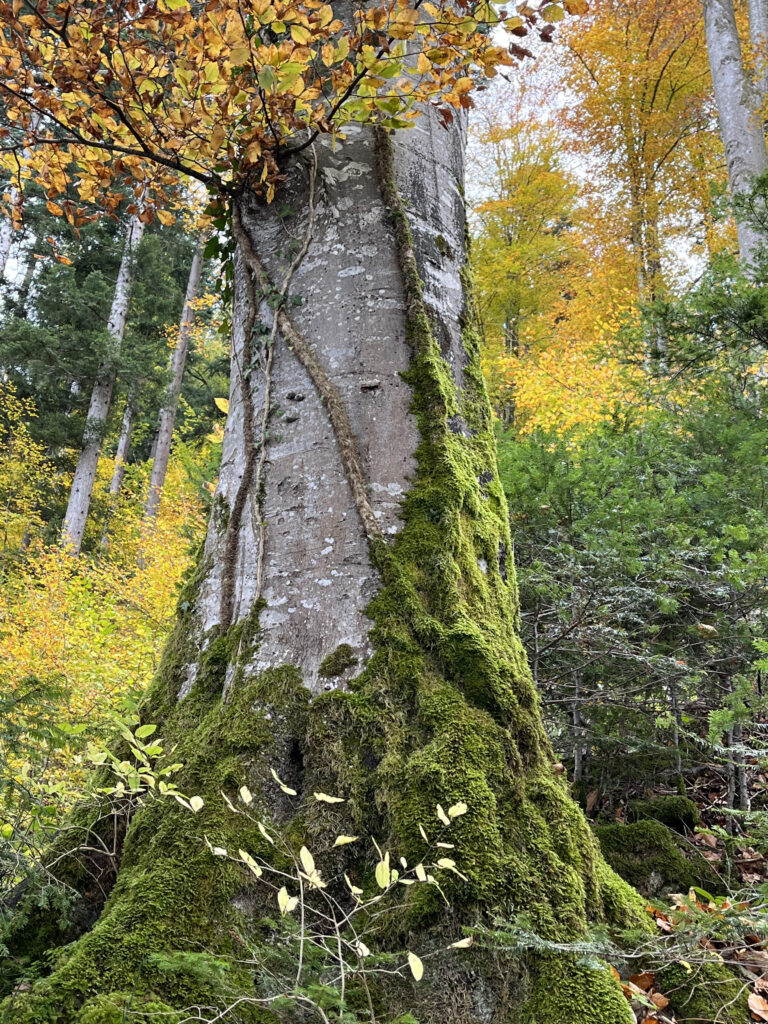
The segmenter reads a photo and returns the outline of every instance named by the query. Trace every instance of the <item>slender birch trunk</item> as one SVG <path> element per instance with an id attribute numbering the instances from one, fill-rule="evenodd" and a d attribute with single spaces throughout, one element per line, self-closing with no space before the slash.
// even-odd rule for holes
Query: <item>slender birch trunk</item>
<path id="1" fill-rule="evenodd" d="M 5 270 L 10 253 L 14 229 L 10 219 L 5 215 L 0 222 L 0 281 L 4 276 Z"/>
<path id="2" fill-rule="evenodd" d="M 733 0 L 704 0 L 704 19 L 709 60 L 719 118 L 720 133 L 724 144 L 730 189 L 733 196 L 749 193 L 754 177 L 768 171 L 768 156 L 763 128 L 758 114 L 759 97 L 746 72 L 736 22 Z M 749 265 L 760 242 L 760 235 L 750 224 L 739 221 L 738 226 L 739 253 L 743 263 Z M 756 0 L 753 6 L 763 8 L 763 2 Z"/>
<path id="3" fill-rule="evenodd" d="M 768 102 L 768 0 L 749 0 L 748 9 L 750 40 L 755 59 L 755 68 L 754 81 L 758 96 L 758 102 L 762 108 L 761 112 L 763 123 L 768 115 L 764 105 Z"/>
<path id="4" fill-rule="evenodd" d="M 151 526 L 157 516 L 167 471 L 176 415 L 194 316 L 193 304 L 199 288 L 203 264 L 203 248 L 202 243 L 195 253 L 190 270 L 177 341 L 170 358 L 170 382 L 164 402 L 160 411 L 154 446 L 154 456 L 149 485 L 149 490 L 144 509 L 144 526 Z"/>
<path id="5" fill-rule="evenodd" d="M 109 491 L 110 495 L 115 496 L 120 492 L 124 480 L 126 463 L 130 448 L 136 410 L 136 403 L 138 399 L 138 385 L 132 384 L 127 395 L 116 452 L 113 473 L 110 483 Z"/>
<path id="6" fill-rule="evenodd" d="M 92 492 L 116 375 L 116 363 L 119 355 L 125 328 L 132 285 L 135 254 L 144 232 L 144 225 L 137 215 L 133 215 L 128 223 L 125 242 L 107 329 L 111 339 L 110 350 L 99 368 L 92 392 L 80 455 L 74 477 L 62 530 L 62 539 L 74 556 L 80 553 Z"/>

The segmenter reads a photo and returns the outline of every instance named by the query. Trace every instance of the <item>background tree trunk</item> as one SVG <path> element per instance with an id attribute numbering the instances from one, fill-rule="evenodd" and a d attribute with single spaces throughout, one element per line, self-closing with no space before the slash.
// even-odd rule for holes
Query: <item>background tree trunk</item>
<path id="1" fill-rule="evenodd" d="M 0 220 L 0 279 L 4 278 L 5 270 L 10 253 L 13 236 L 13 226 L 9 217 L 3 216 Z"/>
<path id="2" fill-rule="evenodd" d="M 150 526 L 156 518 L 159 507 L 167 471 L 174 428 L 175 417 L 179 400 L 194 314 L 193 304 L 199 289 L 203 264 L 203 248 L 202 243 L 194 255 L 189 275 L 184 305 L 181 317 L 177 342 L 171 354 L 170 365 L 170 382 L 164 403 L 160 411 L 154 446 L 154 453 L 148 493 L 144 510 L 144 527 Z"/>
<path id="3" fill-rule="evenodd" d="M 732 0 L 704 0 L 704 15 L 707 46 L 719 120 L 720 132 L 725 149 L 730 190 L 733 196 L 749 193 L 753 178 L 768 171 L 768 157 L 764 132 L 758 113 L 758 100 L 756 92 L 745 71 Z M 742 261 L 747 265 L 760 241 L 759 233 L 750 225 L 740 220 L 738 224 L 739 250 Z M 755 0 L 753 7 L 759 6 L 759 0 Z"/>
<path id="4" fill-rule="evenodd" d="M 759 104 L 763 107 L 768 100 L 768 0 L 749 0 L 748 7 L 748 14 L 751 45 L 755 54 L 755 86 L 757 91 Z M 764 109 L 761 111 L 763 122 L 767 113 Z"/>
<path id="5" fill-rule="evenodd" d="M 109 489 L 110 495 L 115 496 L 120 492 L 125 475 L 126 462 L 130 449 L 137 402 L 141 382 L 131 384 L 127 395 L 115 457 L 114 467 Z"/>
<path id="6" fill-rule="evenodd" d="M 110 350 L 99 368 L 92 392 L 80 455 L 74 476 L 62 529 L 62 538 L 74 556 L 80 553 L 100 453 L 115 380 L 116 366 L 125 329 L 132 284 L 135 253 L 143 235 L 145 225 L 135 214 L 128 222 L 124 249 L 119 270 L 107 329 L 112 342 Z"/>
<path id="7" fill-rule="evenodd" d="M 567 942 L 596 920 L 644 927 L 643 903 L 602 861 L 589 826 L 568 794 L 543 731 L 535 690 L 515 625 L 518 611 L 506 504 L 497 474 L 493 422 L 481 372 L 473 310 L 466 293 L 462 130 L 445 130 L 427 113 L 402 136 L 349 125 L 342 146 L 320 141 L 291 164 L 279 203 L 267 208 L 248 192 L 239 197 L 232 220 L 237 241 L 230 404 L 218 490 L 199 573 L 182 594 L 178 623 L 161 672 L 141 712 L 185 764 L 181 788 L 205 798 L 198 816 L 169 801 L 152 801 L 129 825 L 116 884 L 100 917 L 45 982 L 0 1007 L 11 1024 L 45 1011 L 53 1024 L 68 1024 L 102 995 L 118 991 L 161 995 L 169 1012 L 220 998 L 182 956 L 193 949 L 243 959 L 242 941 L 256 951 L 271 940 L 260 919 L 275 915 L 274 893 L 249 886 L 235 866 L 212 856 L 202 840 L 261 853 L 269 849 L 258 832 L 227 810 L 220 793 L 248 784 L 260 813 L 279 822 L 333 860 L 333 875 L 369 876 L 371 867 L 353 844 L 332 850 L 337 834 L 370 835 L 413 864 L 424 854 L 418 826 L 437 829 L 436 805 L 465 801 L 469 810 L 450 831 L 463 881 L 451 875 L 446 883 L 450 914 L 433 886 L 412 886 L 382 941 L 392 948 L 434 948 L 457 936 L 460 922 L 479 921 L 503 906 L 525 914 L 540 935 Z M 480 955 L 435 967 L 420 985 L 378 989 L 376 1018 L 387 1022 L 407 1009 L 423 1024 L 543 1024 L 631 1024 L 630 1008 L 608 970 L 590 970 L 570 957 Z M 273 1019 L 246 1000 L 269 979 L 233 965 L 224 998 L 244 997 L 237 1010 L 244 1022 Z M 315 790 L 345 799 L 331 808 L 312 797 Z M 298 792 L 296 800 L 284 795 L 272 771 Z M 289 276 L 288 299 L 278 299 Z"/>

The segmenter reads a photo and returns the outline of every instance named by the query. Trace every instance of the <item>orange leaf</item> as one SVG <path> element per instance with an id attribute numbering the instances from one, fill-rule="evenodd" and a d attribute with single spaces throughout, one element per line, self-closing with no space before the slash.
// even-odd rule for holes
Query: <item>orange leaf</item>
<path id="1" fill-rule="evenodd" d="M 644 972 L 642 973 L 630 976 L 630 981 L 641 989 L 646 992 L 652 988 L 655 977 L 654 973 L 650 972 Z"/>
<path id="2" fill-rule="evenodd" d="M 754 1019 L 768 1021 L 768 1002 L 761 996 L 756 993 L 751 993 L 748 999 L 748 1005 Z"/>

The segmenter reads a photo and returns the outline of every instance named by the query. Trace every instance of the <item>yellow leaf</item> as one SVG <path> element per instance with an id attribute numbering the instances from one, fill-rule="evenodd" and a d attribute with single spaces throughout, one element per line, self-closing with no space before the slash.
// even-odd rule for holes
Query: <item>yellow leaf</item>
<path id="1" fill-rule="evenodd" d="M 229 62 L 235 67 L 243 65 L 249 62 L 251 54 L 251 51 L 249 47 L 234 47 L 229 53 Z"/>
<path id="2" fill-rule="evenodd" d="M 419 982 L 422 979 L 424 971 L 423 964 L 419 957 L 415 954 L 409 951 L 408 954 L 408 963 L 412 974 L 415 980 Z"/>
<path id="3" fill-rule="evenodd" d="M 305 27 L 298 25 L 291 25 L 291 35 L 294 41 L 302 45 L 308 44 L 312 38 L 311 32 Z"/>
<path id="4" fill-rule="evenodd" d="M 238 852 L 241 859 L 257 878 L 262 876 L 263 872 L 261 868 L 250 854 L 241 849 Z"/>
<path id="5" fill-rule="evenodd" d="M 225 414 L 228 414 L 229 410 L 229 401 L 227 398 L 219 397 L 215 397 L 214 400 L 216 406 L 219 410 Z"/>
<path id="6" fill-rule="evenodd" d="M 383 859 L 378 862 L 375 871 L 375 878 L 377 883 L 381 889 L 385 889 L 389 886 L 391 878 L 389 859 L 389 852 L 386 852 Z"/>
<path id="7" fill-rule="evenodd" d="M 277 896 L 279 908 L 282 915 L 292 912 L 298 904 L 298 897 L 290 897 L 285 886 L 283 886 L 279 891 Z"/>
<path id="8" fill-rule="evenodd" d="M 332 804 L 341 803 L 346 801 L 342 798 L 331 796 L 321 792 L 314 792 L 314 796 L 317 801 Z"/>
<path id="9" fill-rule="evenodd" d="M 348 844 L 357 841 L 358 837 L 357 836 L 339 835 L 336 839 L 333 845 L 336 847 Z"/>
<path id="10" fill-rule="evenodd" d="M 303 846 L 300 851 L 299 858 L 303 868 L 307 875 L 312 875 L 315 871 L 315 863 L 313 857 L 307 847 Z"/>
<path id="11" fill-rule="evenodd" d="M 288 786 L 284 783 L 280 779 L 274 769 L 271 768 L 270 771 L 275 781 L 276 781 L 283 792 L 290 796 L 297 796 L 297 791 Z"/>

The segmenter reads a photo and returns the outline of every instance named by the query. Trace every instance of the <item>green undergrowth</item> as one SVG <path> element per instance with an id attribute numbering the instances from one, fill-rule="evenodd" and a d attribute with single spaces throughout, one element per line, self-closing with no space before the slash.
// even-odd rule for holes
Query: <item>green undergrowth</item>
<path id="1" fill-rule="evenodd" d="M 623 928 L 646 925 L 642 902 L 601 858 L 597 843 L 557 769 L 541 723 L 536 693 L 515 626 L 518 614 L 506 501 L 498 478 L 492 417 L 481 375 L 477 333 L 470 307 L 466 313 L 464 388 L 458 396 L 424 304 L 405 213 L 395 191 L 388 138 L 379 137 L 382 190 L 390 212 L 403 271 L 412 359 L 407 375 L 422 441 L 416 454 L 419 472 L 403 504 L 404 527 L 393 542 L 375 541 L 371 551 L 383 585 L 368 609 L 375 653 L 348 691 L 336 690 L 311 700 L 296 671 L 287 667 L 252 677 L 247 668 L 258 642 L 257 609 L 246 622 L 202 638 L 195 631 L 195 581 L 190 581 L 160 674 L 143 705 L 143 721 L 162 723 L 163 740 L 185 766 L 177 782 L 183 793 L 201 795 L 205 805 L 197 816 L 169 801 L 153 801 L 136 815 L 125 839 L 119 876 L 97 923 L 81 938 L 56 953 L 48 976 L 0 1005 L 2 1024 L 112 1024 L 121 999 L 166 1003 L 169 1014 L 199 1001 L 209 1006 L 255 990 L 245 968 L 220 969 L 219 956 L 233 964 L 244 943 L 264 941 L 258 920 L 275 898 L 250 887 L 240 868 L 212 855 L 204 842 L 266 854 L 262 837 L 227 809 L 220 795 L 248 783 L 258 808 L 292 839 L 332 859 L 324 861 L 364 885 L 374 866 L 347 847 L 329 852 L 338 833 L 369 834 L 412 863 L 425 855 L 420 823 L 433 840 L 442 828 L 434 808 L 463 800 L 469 811 L 449 827 L 452 854 L 467 881 L 449 875 L 444 886 L 451 913 L 431 885 L 408 888 L 402 913 L 381 923 L 377 937 L 383 948 L 405 948 L 457 934 L 461 922 L 476 923 L 486 911 L 526 914 L 542 937 L 563 942 L 581 935 L 591 920 Z M 592 972 L 564 958 L 556 967 L 585 1024 L 624 1024 L 620 989 L 606 972 Z M 531 965 L 524 1006 L 506 1017 L 519 1023 L 567 1018 L 550 1013 L 537 1017 L 546 997 L 547 964 Z M 412 998 L 419 1024 L 435 1023 L 427 975 Z M 176 700 L 191 661 L 199 667 L 189 696 Z M 271 1019 L 264 1010 L 243 1006 L 239 1019 L 261 1023 Z M 344 797 L 343 805 L 312 800 L 314 790 Z M 300 795 L 288 797 L 272 779 L 271 768 Z M 472 1021 L 472 1005 L 439 1020 Z M 499 1002 L 505 982 L 493 979 L 487 998 Z M 233 664 L 235 681 L 222 701 L 225 674 Z"/>

